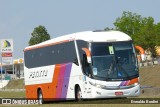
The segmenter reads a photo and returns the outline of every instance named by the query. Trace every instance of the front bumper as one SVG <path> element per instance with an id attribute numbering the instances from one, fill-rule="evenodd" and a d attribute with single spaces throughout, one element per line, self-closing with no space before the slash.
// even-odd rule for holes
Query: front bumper
<path id="1" fill-rule="evenodd" d="M 91 94 L 92 98 L 108 98 L 123 97 L 135 97 L 140 95 L 140 85 L 139 84 L 134 87 L 128 89 L 124 89 L 110 90 L 103 89 L 92 86 L 91 90 Z M 117 94 L 117 93 L 121 93 L 122 94 Z"/>

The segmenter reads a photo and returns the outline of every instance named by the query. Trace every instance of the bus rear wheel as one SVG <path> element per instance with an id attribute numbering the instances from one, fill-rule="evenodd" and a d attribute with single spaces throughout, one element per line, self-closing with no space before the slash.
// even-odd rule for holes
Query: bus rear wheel
<path id="1" fill-rule="evenodd" d="M 43 96 L 41 88 L 38 92 L 38 96 L 39 104 L 43 104 L 44 103 Z"/>
<path id="2" fill-rule="evenodd" d="M 82 101 L 82 93 L 80 87 L 78 86 L 75 91 L 75 100 L 78 101 Z"/>

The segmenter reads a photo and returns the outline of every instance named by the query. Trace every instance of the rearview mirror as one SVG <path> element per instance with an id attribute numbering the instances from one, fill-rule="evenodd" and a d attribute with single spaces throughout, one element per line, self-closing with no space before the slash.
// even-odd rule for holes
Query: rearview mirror
<path id="1" fill-rule="evenodd" d="M 87 62 L 90 63 L 91 63 L 91 52 L 88 50 L 90 49 L 84 48 L 81 49 L 86 53 L 87 58 Z"/>

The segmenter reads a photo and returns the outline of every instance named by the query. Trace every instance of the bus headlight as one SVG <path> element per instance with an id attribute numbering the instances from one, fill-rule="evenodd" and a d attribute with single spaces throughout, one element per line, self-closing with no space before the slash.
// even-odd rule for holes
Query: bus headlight
<path id="1" fill-rule="evenodd" d="M 89 81 L 90 84 L 98 88 L 100 88 L 105 89 L 106 87 L 106 86 L 99 84 L 94 83 Z"/>
<path id="2" fill-rule="evenodd" d="M 140 85 L 139 84 L 139 82 L 135 83 L 134 82 L 134 86 Z"/>
<path id="3" fill-rule="evenodd" d="M 105 89 L 106 87 L 106 86 L 98 84 L 95 84 L 96 87 L 99 88 Z"/>

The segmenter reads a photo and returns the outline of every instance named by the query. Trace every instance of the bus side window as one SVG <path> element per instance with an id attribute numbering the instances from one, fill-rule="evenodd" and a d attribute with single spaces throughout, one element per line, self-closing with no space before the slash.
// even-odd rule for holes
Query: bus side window
<path id="1" fill-rule="evenodd" d="M 83 54 L 83 61 L 82 62 L 83 72 L 88 76 L 92 75 L 90 73 L 90 69 L 88 61 L 87 63 L 87 58 L 86 54 Z"/>

